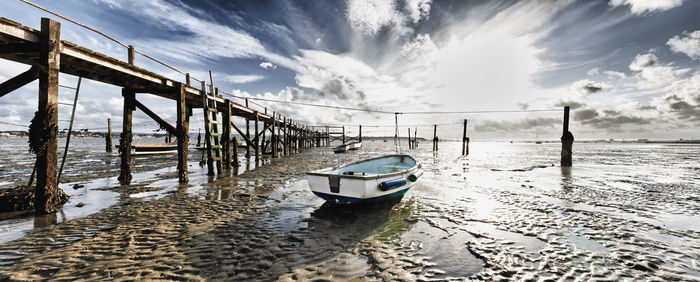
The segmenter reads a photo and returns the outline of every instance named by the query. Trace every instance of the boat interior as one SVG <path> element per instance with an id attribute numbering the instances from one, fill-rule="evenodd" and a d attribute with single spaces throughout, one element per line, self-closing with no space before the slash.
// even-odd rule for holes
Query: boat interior
<path id="1" fill-rule="evenodd" d="M 368 160 L 351 164 L 347 166 L 334 170 L 328 171 L 329 174 L 354 175 L 371 175 L 392 173 L 412 168 L 416 165 L 416 161 L 412 157 L 397 155 L 395 156 L 390 156 Z"/>

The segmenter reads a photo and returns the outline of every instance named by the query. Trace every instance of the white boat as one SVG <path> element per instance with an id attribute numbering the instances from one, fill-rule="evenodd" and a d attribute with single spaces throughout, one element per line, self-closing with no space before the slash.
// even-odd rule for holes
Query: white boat
<path id="1" fill-rule="evenodd" d="M 333 148 L 334 153 L 341 153 L 345 152 L 349 149 L 349 145 L 347 144 L 342 144 L 344 145 L 340 145 Z"/>
<path id="2" fill-rule="evenodd" d="M 318 196 L 333 204 L 351 204 L 389 199 L 403 196 L 415 183 L 423 173 L 421 166 L 415 159 L 407 155 L 390 155 L 356 162 L 337 168 L 328 168 L 311 172 L 307 172 L 309 185 L 312 192 Z"/>
<path id="3" fill-rule="evenodd" d="M 351 150 L 357 150 L 361 148 L 362 144 L 362 142 L 353 142 L 348 144 L 348 149 Z"/>

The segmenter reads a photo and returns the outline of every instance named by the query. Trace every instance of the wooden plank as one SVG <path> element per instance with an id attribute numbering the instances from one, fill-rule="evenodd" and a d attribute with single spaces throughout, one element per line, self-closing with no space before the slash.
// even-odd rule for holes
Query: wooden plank
<path id="1" fill-rule="evenodd" d="M 33 42 L 39 42 L 39 31 L 26 27 L 20 25 L 12 22 L 4 18 L 0 22 L 0 33 L 16 38 L 16 39 Z"/>
<path id="2" fill-rule="evenodd" d="M 160 127 L 164 129 L 170 134 L 178 136 L 178 132 L 176 128 L 161 118 L 159 116 L 137 100 L 134 100 L 134 102 L 135 106 L 146 114 L 159 124 Z"/>
<path id="3" fill-rule="evenodd" d="M 33 65 L 30 69 L 0 84 L 0 97 L 1 97 L 39 78 L 39 68 Z"/>

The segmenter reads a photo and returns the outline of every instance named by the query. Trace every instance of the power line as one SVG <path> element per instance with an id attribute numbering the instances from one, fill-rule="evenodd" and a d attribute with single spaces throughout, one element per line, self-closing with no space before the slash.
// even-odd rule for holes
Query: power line
<path id="1" fill-rule="evenodd" d="M 27 127 L 27 125 L 24 125 L 12 123 L 0 121 L 0 124 L 12 125 L 14 126 L 23 127 Z"/>

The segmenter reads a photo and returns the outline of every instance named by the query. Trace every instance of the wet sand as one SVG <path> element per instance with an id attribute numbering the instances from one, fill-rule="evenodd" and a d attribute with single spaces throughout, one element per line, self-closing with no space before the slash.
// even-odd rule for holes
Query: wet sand
<path id="1" fill-rule="evenodd" d="M 231 171 L 225 176 L 210 177 L 196 164 L 197 154 L 190 155 L 191 182 L 178 185 L 173 164 L 161 161 L 144 161 L 155 165 L 136 172 L 133 185 L 121 186 L 100 174 L 77 181 L 88 185 L 77 192 L 61 216 L 34 219 L 32 228 L 0 244 L 0 276 L 11 280 L 76 279 L 145 280 L 339 280 L 550 279 L 571 278 L 619 280 L 632 279 L 696 280 L 700 278 L 700 192 L 697 159 L 700 147 L 638 146 L 575 145 L 574 169 L 564 171 L 556 165 L 559 151 L 556 145 L 473 143 L 470 157 L 459 157 L 459 144 L 446 142 L 439 153 L 430 152 L 425 144 L 410 153 L 422 162 L 426 173 L 402 200 L 348 209 L 331 207 L 308 191 L 304 172 L 389 152 L 393 146 L 379 142 L 365 142 L 362 150 L 346 154 L 332 154 L 328 148 L 312 149 L 290 157 L 271 160 L 267 165 L 242 173 Z M 75 207 L 76 198 L 87 204 L 81 208 Z M 17 234 L 6 229 L 0 233 Z"/>

